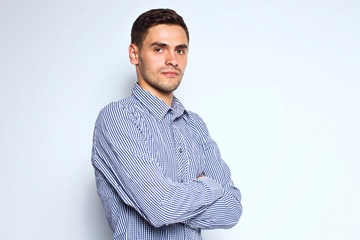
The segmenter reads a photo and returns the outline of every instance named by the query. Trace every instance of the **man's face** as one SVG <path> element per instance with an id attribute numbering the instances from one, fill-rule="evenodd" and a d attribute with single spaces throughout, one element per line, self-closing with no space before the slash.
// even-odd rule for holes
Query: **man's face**
<path id="1" fill-rule="evenodd" d="M 137 61 L 133 62 L 137 68 L 138 82 L 141 87 L 155 95 L 171 93 L 178 87 L 182 79 L 187 62 L 188 40 L 185 31 L 181 26 L 160 24 L 150 28 L 143 42 L 141 49 L 140 49 L 135 46 L 137 53 Z"/>

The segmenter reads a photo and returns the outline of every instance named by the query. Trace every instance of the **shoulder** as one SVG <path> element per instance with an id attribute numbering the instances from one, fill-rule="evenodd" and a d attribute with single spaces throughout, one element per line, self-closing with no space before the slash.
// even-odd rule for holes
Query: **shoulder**
<path id="1" fill-rule="evenodd" d="M 200 115 L 196 113 L 191 111 L 187 111 L 188 115 L 189 115 L 189 119 L 195 123 L 195 124 L 202 125 L 206 125 L 204 121 Z"/>
<path id="2" fill-rule="evenodd" d="M 97 125 L 100 124 L 104 123 L 108 124 L 119 123 L 123 122 L 125 120 L 134 120 L 138 114 L 139 111 L 141 110 L 139 104 L 136 99 L 130 96 L 119 101 L 109 103 L 104 107 L 101 110 L 98 115 L 96 123 Z"/>
<path id="3" fill-rule="evenodd" d="M 207 126 L 205 122 L 202 117 L 198 114 L 194 112 L 190 111 L 187 111 L 189 115 L 190 122 L 203 137 L 207 138 L 208 136 L 209 135 Z"/>

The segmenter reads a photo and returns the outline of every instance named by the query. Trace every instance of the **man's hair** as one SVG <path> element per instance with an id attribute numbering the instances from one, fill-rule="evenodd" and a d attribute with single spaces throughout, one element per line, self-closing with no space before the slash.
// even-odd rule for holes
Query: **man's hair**
<path id="1" fill-rule="evenodd" d="M 133 24 L 131 32 L 131 43 L 134 44 L 140 48 L 142 47 L 142 44 L 145 38 L 149 28 L 153 27 L 160 24 L 175 25 L 181 26 L 185 30 L 188 42 L 189 40 L 189 33 L 186 25 L 182 17 L 173 10 L 169 9 L 152 9 L 142 14 L 137 18 Z"/>

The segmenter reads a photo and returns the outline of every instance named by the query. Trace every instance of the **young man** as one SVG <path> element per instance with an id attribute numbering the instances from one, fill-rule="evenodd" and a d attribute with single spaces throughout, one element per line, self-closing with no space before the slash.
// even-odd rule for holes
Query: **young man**
<path id="1" fill-rule="evenodd" d="M 201 239 L 201 229 L 230 228 L 238 222 L 242 211 L 240 191 L 233 185 L 228 167 L 221 158 L 216 143 L 211 139 L 205 124 L 198 115 L 185 109 L 178 99 L 173 96 L 182 79 L 187 62 L 189 34 L 182 17 L 172 10 L 166 9 L 156 9 L 143 13 L 133 24 L 129 49 L 130 62 L 135 65 L 138 81 L 133 88 L 131 96 L 120 101 L 108 105 L 99 113 L 94 132 L 92 160 L 95 171 L 98 192 L 105 210 L 109 225 L 114 232 L 114 239 L 154 240 L 169 239 Z"/>

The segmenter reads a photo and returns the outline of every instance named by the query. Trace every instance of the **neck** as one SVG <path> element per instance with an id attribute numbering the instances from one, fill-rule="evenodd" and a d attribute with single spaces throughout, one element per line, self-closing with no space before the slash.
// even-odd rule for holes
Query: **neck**
<path id="1" fill-rule="evenodd" d="M 164 94 L 159 94 L 151 93 L 163 101 L 164 101 L 170 108 L 172 103 L 173 97 L 173 92 Z"/>
<path id="2" fill-rule="evenodd" d="M 161 91 L 157 89 L 154 88 L 144 81 L 138 81 L 139 86 L 143 88 L 145 90 L 158 98 L 163 101 L 164 101 L 170 108 L 172 103 L 173 97 L 173 93 L 172 91 L 170 92 Z"/>

